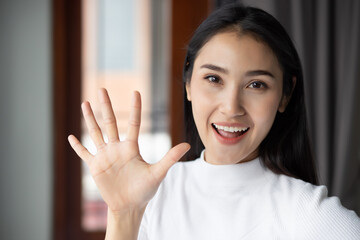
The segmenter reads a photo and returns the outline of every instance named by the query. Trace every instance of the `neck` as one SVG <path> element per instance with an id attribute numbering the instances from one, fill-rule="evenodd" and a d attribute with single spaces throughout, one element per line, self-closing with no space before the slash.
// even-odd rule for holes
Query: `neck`
<path id="1" fill-rule="evenodd" d="M 251 161 L 255 159 L 259 156 L 258 151 L 257 149 L 249 154 L 245 156 L 234 156 L 230 154 L 226 153 L 211 152 L 210 150 L 205 149 L 204 155 L 204 159 L 207 163 L 215 165 L 225 165 L 238 164 Z"/>

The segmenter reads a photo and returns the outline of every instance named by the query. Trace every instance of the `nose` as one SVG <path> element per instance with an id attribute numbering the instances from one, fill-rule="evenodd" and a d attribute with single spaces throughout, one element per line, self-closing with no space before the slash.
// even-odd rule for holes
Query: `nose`
<path id="1" fill-rule="evenodd" d="M 228 117 L 232 117 L 241 116 L 245 114 L 245 110 L 243 102 L 243 97 L 241 93 L 238 89 L 234 88 L 233 88 L 228 91 L 222 96 L 220 108 L 220 112 Z"/>

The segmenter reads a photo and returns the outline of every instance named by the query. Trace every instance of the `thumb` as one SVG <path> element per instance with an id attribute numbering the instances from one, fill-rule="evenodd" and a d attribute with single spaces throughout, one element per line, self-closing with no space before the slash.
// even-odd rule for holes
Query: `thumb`
<path id="1" fill-rule="evenodd" d="M 163 179 L 170 168 L 172 166 L 177 162 L 179 161 L 179 159 L 192 147 L 187 143 L 182 143 L 177 145 L 168 151 L 166 155 L 157 163 L 151 166 L 152 169 L 154 173 L 158 178 Z"/>

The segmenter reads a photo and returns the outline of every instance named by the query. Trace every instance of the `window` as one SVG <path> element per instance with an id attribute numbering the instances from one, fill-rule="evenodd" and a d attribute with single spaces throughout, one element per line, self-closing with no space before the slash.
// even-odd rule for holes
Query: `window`
<path id="1" fill-rule="evenodd" d="M 117 120 L 121 140 L 126 132 L 132 90 L 139 90 L 142 96 L 142 122 L 139 140 L 140 152 L 145 160 L 152 163 L 160 159 L 171 146 L 168 130 L 168 79 L 165 62 L 168 62 L 169 52 L 168 46 L 169 30 L 168 18 L 169 5 L 163 4 L 159 10 L 147 0 L 83 0 L 83 34 L 82 39 L 83 43 L 82 70 L 82 100 L 90 100 L 100 127 L 102 129 L 101 112 L 97 97 L 97 90 L 102 87 L 106 87 L 110 95 Z M 107 208 L 100 195 L 84 163 L 82 179 L 82 225 L 85 230 L 90 231 L 104 230 L 106 225 L 106 218 Z M 85 123 L 82 121 L 82 143 L 93 153 L 97 152 L 87 132 Z M 161 24 L 151 24 L 157 20 L 153 20 L 152 11 L 161 16 Z M 162 46 L 156 46 L 161 42 Z"/>
<path id="2" fill-rule="evenodd" d="M 92 240 L 104 239 L 103 220 L 97 219 L 104 219 L 103 210 L 104 206 L 96 202 L 92 212 L 88 213 L 82 211 L 86 204 L 82 204 L 86 189 L 82 189 L 82 181 L 88 181 L 81 175 L 82 169 L 82 163 L 71 148 L 67 141 L 67 136 L 71 133 L 80 136 L 82 131 L 80 103 L 82 99 L 90 100 L 94 105 L 98 102 L 95 94 L 97 87 L 107 87 L 114 102 L 119 94 L 114 89 L 112 85 L 123 81 L 119 77 L 139 77 L 145 73 L 139 71 L 136 54 L 139 54 L 136 43 L 139 39 L 135 38 L 134 42 L 124 42 L 129 48 L 127 54 L 135 52 L 135 57 L 127 63 L 116 60 L 117 56 L 109 57 L 109 51 L 103 46 L 106 40 L 95 37 L 82 40 L 89 31 L 82 22 L 88 16 L 84 13 L 88 8 L 93 17 L 89 19 L 92 24 L 97 24 L 96 15 L 100 15 L 100 4 L 105 4 L 108 0 L 53 0 L 53 31 L 54 125 L 54 205 L 53 240 L 77 240 L 81 239 Z M 143 109 L 149 113 L 143 115 L 143 123 L 146 117 L 148 122 L 143 124 L 143 133 L 159 133 L 158 141 L 163 140 L 162 133 L 169 131 L 172 145 L 182 141 L 183 124 L 182 111 L 182 94 L 181 71 L 185 53 L 184 49 L 193 31 L 209 12 L 209 0 L 194 1 L 190 0 L 159 0 L 138 0 L 133 4 L 127 6 L 133 9 L 133 17 L 137 19 L 145 16 L 136 15 L 136 11 L 147 11 L 149 21 L 147 27 L 149 42 L 147 48 L 148 60 L 151 64 L 146 71 L 146 76 L 147 86 L 136 86 L 137 90 L 144 91 L 143 97 L 151 99 Z M 120 119 L 126 119 L 126 104 L 115 106 Z M 85 83 L 87 69 L 94 69 L 89 74 L 91 82 Z M 85 93 L 80 85 L 87 85 L 91 88 L 92 92 Z M 107 32 L 107 30 L 94 25 L 90 30 Z M 85 51 L 88 45 L 93 47 L 94 51 Z M 94 54 L 85 60 L 83 54 Z M 92 199 L 97 199 L 96 194 L 90 193 Z M 141 151 L 146 159 L 152 159 L 145 157 L 145 149 Z M 134 31 L 135 36 L 139 38 L 139 33 Z M 159 146 L 163 151 L 168 147 Z M 91 216 L 89 220 L 84 220 L 86 216 Z M 136 27 L 140 20 L 135 20 Z M 97 57 L 103 58 L 101 63 Z M 120 109 L 124 105 L 124 112 Z M 86 142 L 86 135 L 82 140 Z M 142 141 L 147 141 L 145 136 Z"/>

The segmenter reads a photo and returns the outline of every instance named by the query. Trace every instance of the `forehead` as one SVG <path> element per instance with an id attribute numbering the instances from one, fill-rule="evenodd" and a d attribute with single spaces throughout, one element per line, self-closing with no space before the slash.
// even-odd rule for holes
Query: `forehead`
<path id="1" fill-rule="evenodd" d="M 281 68 L 277 58 L 270 47 L 250 34 L 240 34 L 236 32 L 223 32 L 215 35 L 201 48 L 195 61 L 194 68 L 198 67 L 205 63 L 209 63 L 233 70 L 245 71 L 250 70 L 267 70 L 272 72 L 280 77 L 282 74 Z"/>

